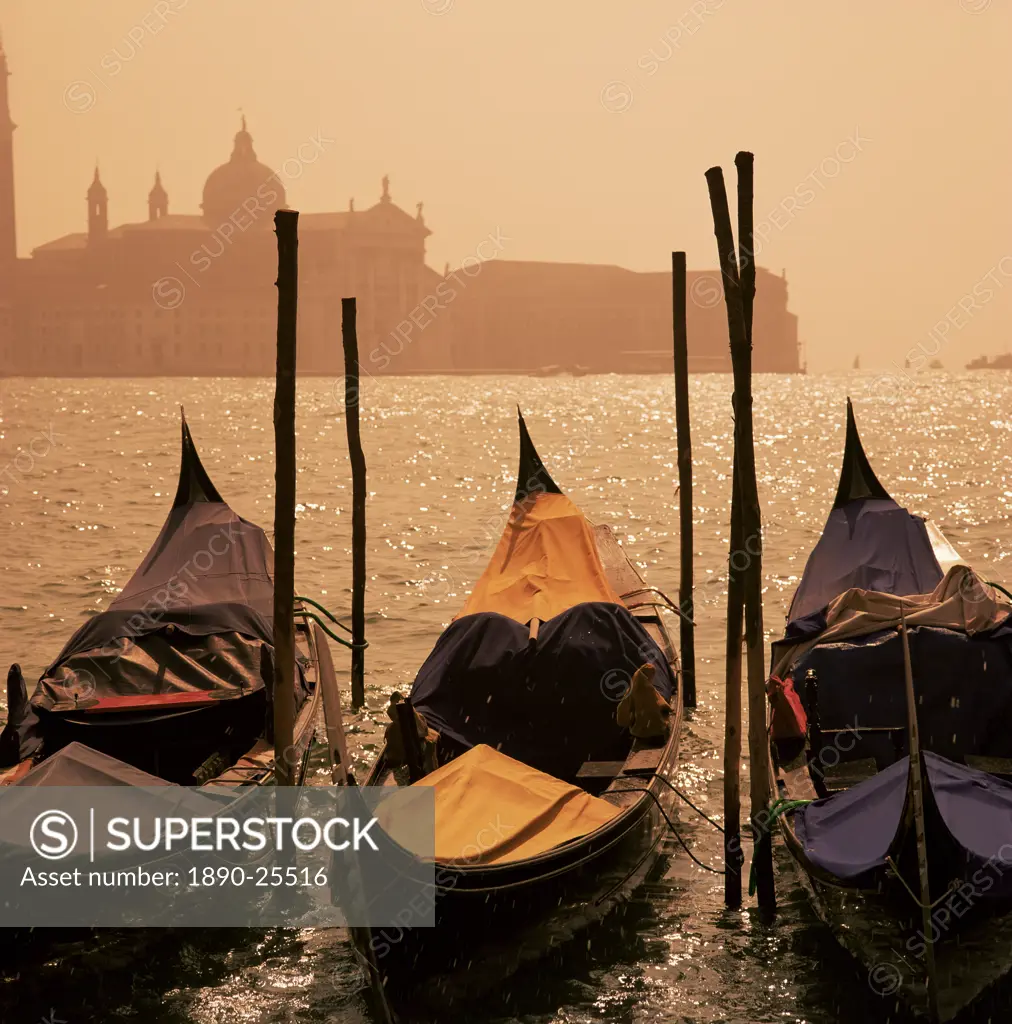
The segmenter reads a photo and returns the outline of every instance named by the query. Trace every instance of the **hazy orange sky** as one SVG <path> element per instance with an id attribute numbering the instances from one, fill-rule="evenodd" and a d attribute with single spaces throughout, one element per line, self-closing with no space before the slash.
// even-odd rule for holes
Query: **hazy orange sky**
<path id="1" fill-rule="evenodd" d="M 733 154 L 743 147 L 756 152 L 756 220 L 767 225 L 758 262 L 786 275 L 811 370 L 848 367 L 858 351 L 869 369 L 936 346 L 930 331 L 947 317 L 950 327 L 938 355 L 953 370 L 977 353 L 1005 351 L 1012 342 L 1012 141 L 1008 68 L 1012 7 L 1008 0 L 850 0 L 846 3 L 725 0 L 534 2 L 530 0 L 422 0 L 265 3 L 260 0 L 4 0 L 0 22 L 12 72 L 19 252 L 86 225 L 85 193 L 97 158 L 109 195 L 111 224 L 143 219 L 156 166 L 170 195 L 170 212 L 197 212 L 206 174 L 228 159 L 242 107 L 261 161 L 282 172 L 290 206 L 306 211 L 364 208 L 378 199 L 382 174 L 390 174 L 392 199 L 410 211 L 424 200 L 430 265 L 458 264 L 496 227 L 507 240 L 502 258 L 613 263 L 642 271 L 667 268 L 672 248 L 686 248 L 690 269 L 715 266 L 715 246 L 703 172 L 721 162 L 733 193 Z"/>

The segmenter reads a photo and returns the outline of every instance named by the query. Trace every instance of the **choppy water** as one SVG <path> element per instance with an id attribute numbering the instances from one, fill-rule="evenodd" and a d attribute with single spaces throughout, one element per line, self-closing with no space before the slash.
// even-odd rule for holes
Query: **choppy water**
<path id="1" fill-rule="evenodd" d="M 612 525 L 652 585 L 677 591 L 678 551 L 673 385 L 666 377 L 594 376 L 574 379 L 442 378 L 369 380 L 363 390 L 363 433 L 369 472 L 368 700 L 372 710 L 357 720 L 355 742 L 363 766 L 373 751 L 387 694 L 406 685 L 491 553 L 513 492 L 517 445 L 514 404 L 521 402 L 539 450 L 558 482 L 592 519 Z M 197 446 L 216 486 L 240 514 L 271 528 L 273 484 L 272 382 L 223 380 L 84 381 L 0 380 L 0 666 L 17 661 L 35 679 L 85 617 L 106 607 L 151 544 L 174 493 L 179 453 L 178 404 L 185 404 Z M 671 841 L 667 866 L 626 909 L 548 962 L 530 969 L 480 1008 L 447 1007 L 441 1021 L 495 1024 L 901 1020 L 815 921 L 786 861 L 780 857 L 778 923 L 765 930 L 747 913 L 724 913 L 721 878 L 702 871 Z M 842 451 L 845 395 L 852 395 L 865 445 L 881 480 L 912 511 L 928 513 L 989 578 L 1008 584 L 1012 376 L 990 373 L 882 379 L 856 373 L 834 377 L 758 377 L 755 399 L 758 474 L 764 516 L 767 637 L 781 630 L 788 599 L 833 501 Z M 0 969 L 0 1020 L 16 1024 L 140 1021 L 246 1024 L 297 1021 L 354 1024 L 368 1020 L 349 948 L 341 931 L 294 933 L 225 932 L 94 935 L 41 954 L 25 948 Z M 724 614 L 732 426 L 729 376 L 692 379 L 699 708 L 688 717 L 680 782 L 709 814 L 720 816 Z M 340 613 L 348 609 L 350 580 L 350 489 L 340 381 L 299 382 L 298 589 Z M 682 807 L 679 831 L 703 862 L 719 864 L 720 836 Z"/>

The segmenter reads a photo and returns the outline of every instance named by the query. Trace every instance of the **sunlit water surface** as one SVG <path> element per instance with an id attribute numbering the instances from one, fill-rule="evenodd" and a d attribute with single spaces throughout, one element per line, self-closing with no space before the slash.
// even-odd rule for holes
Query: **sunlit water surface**
<path id="1" fill-rule="evenodd" d="M 368 465 L 368 712 L 353 721 L 353 742 L 361 771 L 375 751 L 388 693 L 405 688 L 490 555 L 514 489 L 517 451 L 516 403 L 522 404 L 539 450 L 558 482 L 593 520 L 611 524 L 651 585 L 677 592 L 678 544 L 673 384 L 665 377 L 593 376 L 555 379 L 437 378 L 370 380 L 363 388 L 363 435 Z M 34 680 L 85 618 L 108 606 L 152 542 L 174 495 L 179 454 L 178 406 L 184 404 L 199 451 L 214 483 L 239 514 L 271 529 L 273 511 L 272 381 L 174 380 L 136 381 L 0 380 L 0 563 L 0 666 L 17 661 Z M 817 923 L 782 851 L 778 852 L 779 921 L 766 930 L 748 912 L 725 913 L 721 879 L 694 865 L 672 838 L 664 867 L 626 908 L 551 959 L 527 970 L 479 1007 L 447 1006 L 440 1021 L 494 1024 L 903 1020 L 892 1003 L 875 998 L 864 976 Z M 929 514 L 988 578 L 1008 583 L 1012 377 L 995 373 L 878 378 L 856 373 L 831 377 L 757 377 L 755 384 L 756 456 L 764 519 L 765 620 L 768 640 L 782 629 L 787 603 L 832 504 L 842 452 L 846 395 L 852 395 L 865 445 L 882 482 L 910 510 Z M 296 1021 L 352 1024 L 369 1020 L 350 948 L 342 932 L 105 933 L 10 954 L 0 982 L 0 1019 L 10 1024 L 140 1021 L 246 1024 Z M 692 379 L 698 706 L 686 723 L 679 782 L 709 814 L 720 817 L 724 620 L 732 429 L 729 377 L 714 375 Z M 299 382 L 298 589 L 344 615 L 350 604 L 350 488 L 341 381 L 310 379 Z M 719 866 L 721 837 L 682 805 L 676 818 L 680 833 L 701 861 Z"/>

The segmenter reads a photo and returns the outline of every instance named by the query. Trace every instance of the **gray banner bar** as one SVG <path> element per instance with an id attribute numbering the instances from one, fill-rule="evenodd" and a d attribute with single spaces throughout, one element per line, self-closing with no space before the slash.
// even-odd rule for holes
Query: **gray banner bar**
<path id="1" fill-rule="evenodd" d="M 0 787 L 0 923 L 5 927 L 315 927 L 396 925 L 410 907 L 414 926 L 434 926 L 434 794 L 430 787 L 187 788 L 183 787 L 13 787 Z"/>

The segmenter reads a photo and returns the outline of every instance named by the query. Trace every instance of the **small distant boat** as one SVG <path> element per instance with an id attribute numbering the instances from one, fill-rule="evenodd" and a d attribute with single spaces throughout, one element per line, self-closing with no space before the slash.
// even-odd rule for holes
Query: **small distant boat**
<path id="1" fill-rule="evenodd" d="M 556 364 L 551 364 L 531 371 L 531 376 L 540 377 L 571 376 L 582 376 L 590 373 L 590 367 L 578 364 L 567 366 Z"/>
<path id="2" fill-rule="evenodd" d="M 854 359 L 853 366 L 852 368 L 855 370 L 860 370 L 860 358 L 856 355 Z"/>
<path id="3" fill-rule="evenodd" d="M 928 365 L 930 370 L 940 370 L 944 369 L 944 366 L 940 359 L 934 358 L 936 359 L 932 359 Z"/>
<path id="4" fill-rule="evenodd" d="M 898 998 L 933 1021 L 948 1022 L 1012 969 L 1012 677 L 1012 605 L 966 565 L 936 527 L 898 506 L 877 479 L 862 448 L 849 400 L 845 452 L 838 493 L 822 536 L 811 554 L 791 606 L 786 637 L 773 646 L 771 679 L 772 729 L 778 799 L 773 813 L 819 917 L 863 964 L 870 987 L 881 996 Z"/>
<path id="5" fill-rule="evenodd" d="M 986 356 L 982 355 L 974 359 L 967 363 L 965 368 L 969 370 L 1007 370 L 1012 369 L 1012 353 L 1005 353 L 990 359 Z"/>
<path id="6" fill-rule="evenodd" d="M 644 583 L 607 526 L 592 526 L 547 473 L 521 417 L 519 473 L 514 504 L 497 550 L 463 608 L 444 631 L 417 675 L 407 702 L 395 696 L 390 715 L 395 725 L 367 779 L 369 786 L 432 786 L 435 791 L 435 926 L 351 931 L 374 990 L 395 1010 L 445 1012 L 447 1005 L 497 991 L 511 974 L 604 915 L 643 881 L 658 859 L 679 745 L 682 701 L 678 660 L 660 612 L 668 600 Z M 656 720 L 649 729 L 623 720 L 623 693 Z M 427 751 L 411 753 L 415 725 Z M 381 837 L 396 842 L 393 820 Z"/>

